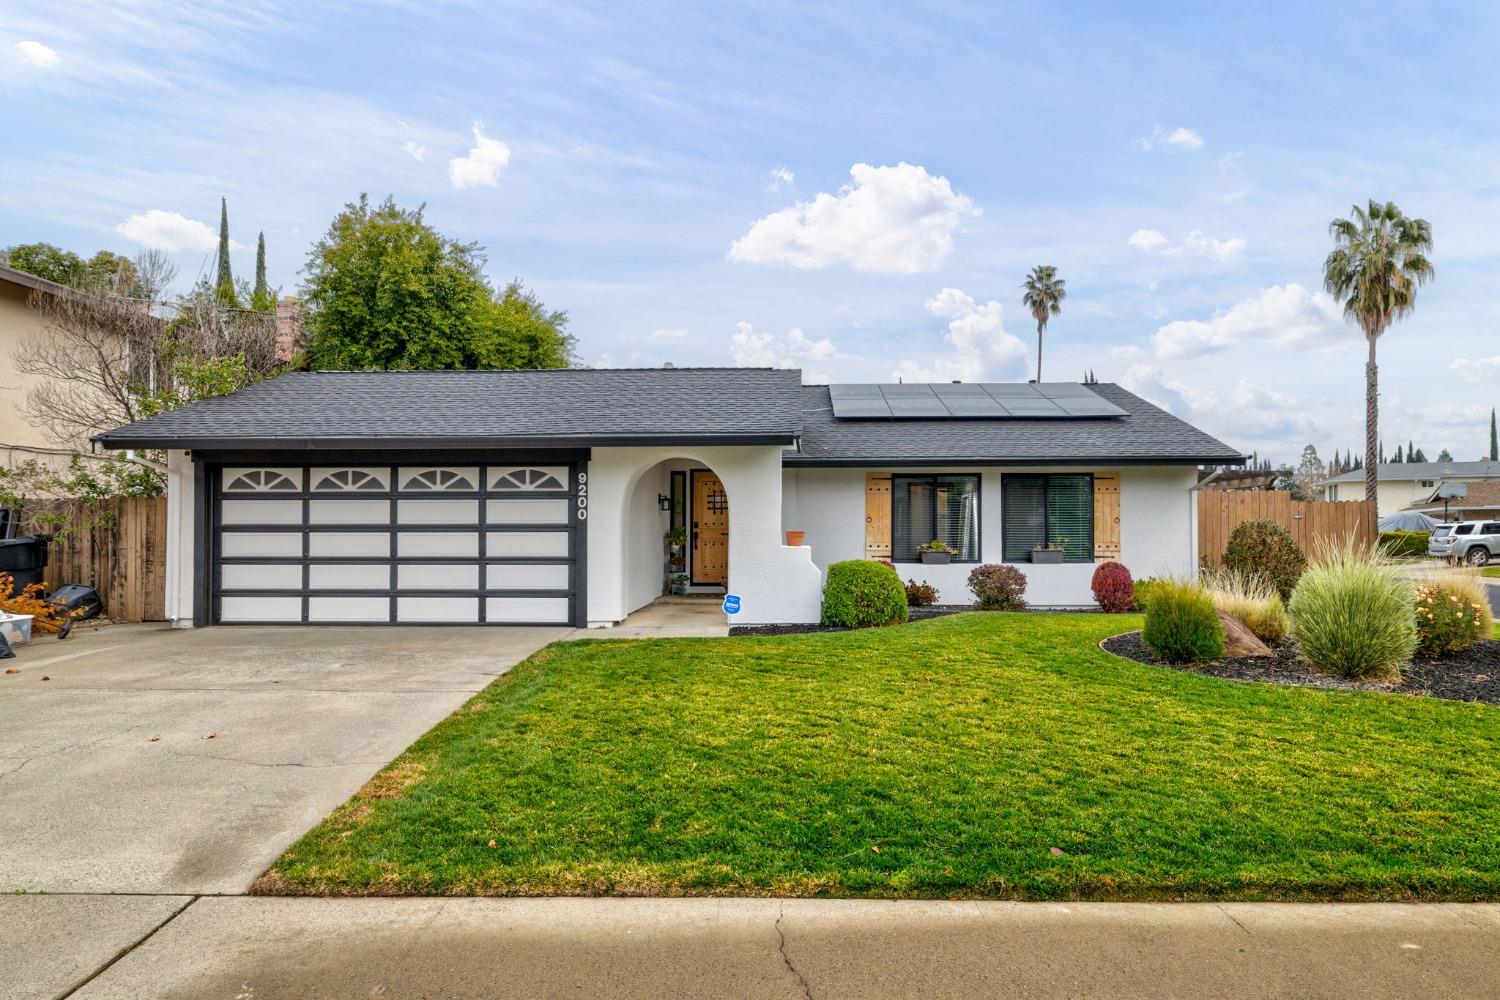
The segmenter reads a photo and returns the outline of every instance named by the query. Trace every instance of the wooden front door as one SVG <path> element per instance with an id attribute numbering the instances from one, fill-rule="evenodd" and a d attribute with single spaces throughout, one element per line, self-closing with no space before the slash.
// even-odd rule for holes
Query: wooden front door
<path id="1" fill-rule="evenodd" d="M 722 482 L 711 472 L 695 470 L 692 474 L 692 534 L 691 577 L 693 585 L 714 585 L 727 586 L 729 510 L 727 496 Z"/>

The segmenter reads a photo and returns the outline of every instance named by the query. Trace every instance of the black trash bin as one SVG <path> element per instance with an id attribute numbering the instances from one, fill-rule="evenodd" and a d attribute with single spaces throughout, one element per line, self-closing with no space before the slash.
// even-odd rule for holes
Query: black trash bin
<path id="1" fill-rule="evenodd" d="M 45 536 L 29 535 L 10 539 L 0 539 L 0 573 L 8 574 L 14 579 L 14 589 L 17 594 L 27 586 L 44 582 L 50 538 Z"/>

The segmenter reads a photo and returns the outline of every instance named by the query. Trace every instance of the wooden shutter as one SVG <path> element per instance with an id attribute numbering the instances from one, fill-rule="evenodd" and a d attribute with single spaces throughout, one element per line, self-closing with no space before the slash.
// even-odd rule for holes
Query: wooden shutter
<path id="1" fill-rule="evenodd" d="M 866 478 L 866 558 L 890 560 L 892 554 L 891 531 L 891 474 L 887 472 L 869 472 Z"/>
<path id="2" fill-rule="evenodd" d="M 1094 536 L 1094 554 L 1096 561 L 1118 560 L 1121 554 L 1120 539 L 1120 491 L 1119 474 L 1115 472 L 1094 473 L 1094 510 L 1093 514 Z"/>

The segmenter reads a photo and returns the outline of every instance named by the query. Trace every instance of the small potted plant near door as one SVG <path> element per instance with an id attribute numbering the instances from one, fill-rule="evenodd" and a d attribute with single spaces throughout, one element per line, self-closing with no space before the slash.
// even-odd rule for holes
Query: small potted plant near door
<path id="1" fill-rule="evenodd" d="M 1065 552 L 1064 548 L 1067 541 L 1063 536 L 1054 539 L 1049 543 L 1042 543 L 1036 546 L 1031 552 L 1031 562 L 1035 564 L 1060 564 L 1063 560 Z"/>
<path id="2" fill-rule="evenodd" d="M 689 582 L 689 575 L 686 573 L 673 573 L 668 577 L 669 594 L 679 596 L 686 594 Z"/>
<path id="3" fill-rule="evenodd" d="M 785 530 L 785 542 L 788 547 L 799 547 L 803 545 L 805 536 L 805 532 L 801 530 Z"/>
<path id="4" fill-rule="evenodd" d="M 675 527 L 664 533 L 664 539 L 672 556 L 680 556 L 687 541 L 686 530 L 681 527 Z"/>
<path id="5" fill-rule="evenodd" d="M 921 563 L 931 565 L 948 565 L 956 551 L 940 540 L 935 539 L 921 548 L 918 553 Z"/>

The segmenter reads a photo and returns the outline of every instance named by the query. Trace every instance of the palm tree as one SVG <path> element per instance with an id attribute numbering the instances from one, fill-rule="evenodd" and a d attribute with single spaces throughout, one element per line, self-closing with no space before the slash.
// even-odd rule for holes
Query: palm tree
<path id="1" fill-rule="evenodd" d="M 1049 265 L 1038 265 L 1033 268 L 1023 284 L 1023 305 L 1028 307 L 1037 324 L 1037 382 L 1041 383 L 1042 361 L 1042 344 L 1043 332 L 1050 317 L 1060 314 L 1062 300 L 1066 297 L 1065 281 L 1056 276 L 1056 267 Z"/>
<path id="2" fill-rule="evenodd" d="M 1376 359 L 1376 340 L 1391 324 L 1409 314 L 1414 308 L 1417 289 L 1435 274 L 1427 255 L 1432 249 L 1431 226 L 1426 220 L 1405 217 L 1394 203 L 1370 200 L 1366 209 L 1353 206 L 1350 218 L 1335 218 L 1328 228 L 1336 246 L 1325 261 L 1324 286 L 1329 293 L 1342 300 L 1345 316 L 1359 325 L 1367 338 L 1365 475 L 1366 499 L 1375 501 L 1377 474 L 1378 377 Z"/>

